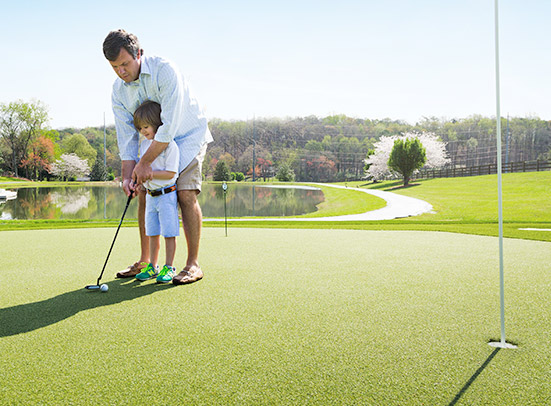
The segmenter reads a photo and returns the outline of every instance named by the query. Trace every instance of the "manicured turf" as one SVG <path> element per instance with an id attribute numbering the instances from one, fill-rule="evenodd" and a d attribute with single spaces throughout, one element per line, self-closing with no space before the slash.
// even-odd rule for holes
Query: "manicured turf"
<path id="1" fill-rule="evenodd" d="M 550 301 L 549 270 L 551 243 L 535 241 L 505 239 L 507 338 L 520 346 L 518 350 L 494 350 L 486 342 L 500 337 L 497 238 L 434 232 L 333 230 L 229 229 L 228 238 L 220 228 L 204 228 L 201 257 L 206 279 L 190 286 L 178 287 L 114 280 L 114 272 L 133 262 L 138 243 L 137 228 L 121 228 L 104 280 L 111 287 L 108 293 L 84 291 L 83 286 L 96 281 L 114 234 L 114 228 L 64 230 L 1 231 L 2 279 L 0 286 L 0 404 L 90 405 L 107 404 L 147 405 L 151 404 L 254 405 L 272 404 L 467 405 L 537 405 L 549 403 L 551 394 Z M 185 258 L 185 245 L 181 236 L 178 264 Z"/>

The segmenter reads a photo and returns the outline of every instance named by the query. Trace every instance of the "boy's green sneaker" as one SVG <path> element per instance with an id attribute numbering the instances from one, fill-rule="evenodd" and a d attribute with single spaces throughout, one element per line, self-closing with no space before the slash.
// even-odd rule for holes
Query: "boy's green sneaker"
<path id="1" fill-rule="evenodd" d="M 135 278 L 141 281 L 145 281 L 153 278 L 157 276 L 158 274 L 158 266 L 156 267 L 152 267 L 154 266 L 150 263 L 149 263 L 146 268 L 143 269 L 140 273 L 135 276 Z"/>
<path id="2" fill-rule="evenodd" d="M 170 283 L 172 280 L 175 274 L 175 268 L 171 266 L 165 265 L 164 266 L 160 272 L 156 279 L 157 283 Z"/>

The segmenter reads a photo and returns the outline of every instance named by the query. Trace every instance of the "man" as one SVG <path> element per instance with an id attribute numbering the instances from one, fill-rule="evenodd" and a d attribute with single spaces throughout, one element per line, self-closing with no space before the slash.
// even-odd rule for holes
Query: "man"
<path id="1" fill-rule="evenodd" d="M 177 143 L 180 152 L 177 191 L 187 245 L 188 253 L 186 264 L 182 271 L 172 279 L 174 284 L 183 284 L 195 282 L 204 276 L 199 264 L 198 257 L 202 223 L 202 213 L 197 198 L 201 190 L 201 169 L 207 146 L 213 139 L 208 128 L 208 122 L 196 100 L 191 93 L 184 78 L 170 62 L 158 57 L 145 57 L 136 36 L 123 30 L 109 32 L 103 44 L 103 52 L 118 77 L 113 85 L 112 102 L 118 141 L 122 165 L 123 188 L 128 197 L 134 191 L 138 192 L 138 220 L 140 232 L 141 259 L 116 275 L 120 278 L 134 277 L 150 263 L 149 240 L 145 233 L 145 191 L 143 187 L 134 187 L 152 178 L 151 164 L 173 139 Z M 161 117 L 163 125 L 159 127 L 152 144 L 144 155 L 138 160 L 138 145 L 139 135 L 133 125 L 133 113 L 144 100 L 151 100 L 160 104 L 162 110 Z"/>

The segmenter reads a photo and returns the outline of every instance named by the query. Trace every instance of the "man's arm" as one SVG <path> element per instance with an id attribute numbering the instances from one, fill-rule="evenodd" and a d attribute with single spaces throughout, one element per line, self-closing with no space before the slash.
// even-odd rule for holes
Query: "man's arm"
<path id="1" fill-rule="evenodd" d="M 151 163 L 165 150 L 169 143 L 160 142 L 153 140 L 153 141 L 144 155 L 140 159 L 133 169 L 131 178 L 135 183 L 140 184 L 144 182 L 153 178 L 153 172 L 151 168 Z"/>

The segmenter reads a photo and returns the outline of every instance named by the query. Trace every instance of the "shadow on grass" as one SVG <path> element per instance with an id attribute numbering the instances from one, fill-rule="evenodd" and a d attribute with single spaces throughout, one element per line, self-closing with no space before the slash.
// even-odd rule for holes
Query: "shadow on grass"
<path id="1" fill-rule="evenodd" d="M 159 284 L 149 282 L 143 283 L 133 280 L 123 280 L 119 279 L 106 283 L 110 290 L 104 293 L 97 290 L 85 290 L 84 286 L 80 289 L 55 296 L 38 302 L 28 303 L 0 309 L 0 338 L 33 331 L 51 325 L 75 315 L 81 311 L 119 303 L 172 288 L 177 286 L 170 284 Z"/>
<path id="2" fill-rule="evenodd" d="M 387 191 L 391 191 L 403 189 L 406 189 L 417 186 L 420 186 L 420 183 L 411 183 L 407 186 L 403 186 L 403 180 L 397 180 L 399 181 L 389 182 L 385 182 L 378 184 L 372 184 L 374 183 L 361 185 L 359 186 L 370 186 L 368 189 L 382 190 Z"/>
<path id="3" fill-rule="evenodd" d="M 448 406 L 452 406 L 457 404 L 457 403 L 465 393 L 478 377 L 490 363 L 500 350 L 502 348 L 495 348 L 494 350 L 485 361 L 470 378 L 461 389 L 457 394 L 454 399 L 450 402 Z"/>
<path id="4" fill-rule="evenodd" d="M 386 189 L 394 187 L 401 185 L 403 185 L 403 181 L 402 180 L 398 180 L 398 181 L 391 182 L 387 182 L 367 183 L 359 186 L 370 186 L 369 189 Z"/>

